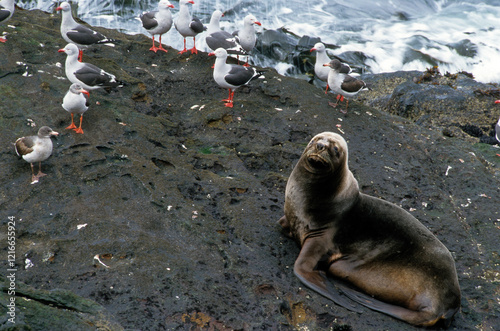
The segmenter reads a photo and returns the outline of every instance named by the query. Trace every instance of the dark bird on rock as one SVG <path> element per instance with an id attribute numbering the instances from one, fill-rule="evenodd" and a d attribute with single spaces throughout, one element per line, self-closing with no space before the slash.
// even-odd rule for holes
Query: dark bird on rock
<path id="1" fill-rule="evenodd" d="M 230 54 L 234 54 L 245 55 L 247 54 L 243 47 L 238 43 L 233 35 L 228 32 L 221 30 L 219 22 L 224 15 L 220 10 L 215 10 L 212 15 L 207 31 L 206 44 L 207 42 L 208 47 L 214 51 L 219 48 L 224 48 Z"/>
<path id="2" fill-rule="evenodd" d="M 37 135 L 18 138 L 15 143 L 15 150 L 18 156 L 20 156 L 26 161 L 30 163 L 32 172 L 32 184 L 37 183 L 39 178 L 46 175 L 41 170 L 41 162 L 49 158 L 52 153 L 53 145 L 50 137 L 59 135 L 48 126 L 42 126 L 39 130 Z M 39 163 L 39 171 L 37 175 L 34 174 L 34 168 L 33 163 L 37 162 Z"/>
<path id="3" fill-rule="evenodd" d="M 115 76 L 103 70 L 92 64 L 81 62 L 78 61 L 78 47 L 74 44 L 68 44 L 65 48 L 57 50 L 59 52 L 63 52 L 67 54 L 65 65 L 65 72 L 68 79 L 73 83 L 80 84 L 85 90 L 92 90 L 102 88 L 123 86 L 122 82 L 117 81 Z"/>
<path id="4" fill-rule="evenodd" d="M 214 79 L 219 86 L 225 88 L 229 89 L 229 98 L 224 100 L 226 107 L 233 107 L 234 90 L 239 87 L 247 84 L 252 80 L 262 75 L 262 72 L 256 70 L 255 68 L 232 64 L 227 64 L 226 62 L 228 54 L 226 50 L 222 48 L 219 48 L 214 52 L 208 54 L 211 56 L 215 55 L 216 57 L 213 74 Z"/>
<path id="5" fill-rule="evenodd" d="M 14 0 L 0 0 L 0 23 L 4 23 L 8 21 L 12 16 L 14 12 L 15 8 Z M 6 38 L 4 37 L 0 37 L 0 42 L 6 42 Z"/>
<path id="6" fill-rule="evenodd" d="M 88 110 L 89 104 L 88 100 L 85 98 L 84 93 L 89 97 L 89 92 L 82 88 L 81 84 L 73 83 L 70 87 L 63 100 L 62 106 L 65 110 L 71 114 L 71 125 L 65 128 L 68 129 L 73 129 L 77 133 L 83 134 L 82 125 L 83 114 Z M 74 123 L 74 114 L 80 114 L 80 124 L 78 129 Z"/>
<path id="7" fill-rule="evenodd" d="M 500 143 L 500 117 L 495 126 L 495 136 L 496 140 Z"/>
<path id="8" fill-rule="evenodd" d="M 109 46 L 115 46 L 111 43 L 115 41 L 106 37 L 102 34 L 88 27 L 78 23 L 73 18 L 70 4 L 67 2 L 63 2 L 55 9 L 58 11 L 62 11 L 62 19 L 60 28 L 62 37 L 66 42 L 76 44 L 79 49 L 79 55 L 78 60 L 82 62 L 82 50 L 92 45 L 99 44 L 105 44 Z"/>
<path id="9" fill-rule="evenodd" d="M 234 37 L 235 36 L 236 40 L 243 48 L 249 54 L 253 49 L 256 43 L 256 35 L 254 26 L 255 24 L 260 26 L 261 24 L 252 14 L 248 14 L 243 21 L 243 29 L 233 32 Z M 245 66 L 248 66 L 248 55 L 246 61 Z"/>
<path id="10" fill-rule="evenodd" d="M 166 52 L 168 51 L 162 47 L 161 39 L 163 34 L 167 33 L 171 29 L 172 23 L 172 15 L 169 9 L 175 7 L 167 0 L 161 0 L 158 5 L 158 10 L 145 13 L 140 17 L 143 26 L 152 36 L 153 46 L 148 50 L 156 52 L 155 53 L 159 50 Z M 155 35 L 159 35 L 159 47 L 155 47 Z"/>
<path id="11" fill-rule="evenodd" d="M 183 36 L 184 40 L 184 48 L 178 53 L 181 54 L 187 52 L 186 45 L 186 37 L 193 37 L 193 48 L 191 49 L 191 53 L 197 54 L 196 43 L 196 35 L 206 30 L 206 28 L 198 18 L 192 17 L 189 11 L 188 4 L 194 4 L 194 1 L 190 0 L 179 0 L 180 8 L 178 15 L 174 23 L 175 27 L 179 33 Z"/>
<path id="12" fill-rule="evenodd" d="M 335 59 L 323 65 L 330 67 L 330 71 L 328 75 L 328 84 L 333 93 L 337 94 L 337 103 L 329 103 L 333 108 L 337 107 L 339 100 L 343 101 L 345 97 L 352 97 L 361 91 L 369 89 L 364 81 L 360 80 L 341 72 L 342 64 L 339 60 Z M 345 111 L 341 110 L 341 112 L 346 113 L 348 108 L 348 101 L 346 98 L 346 107 Z"/>
<path id="13" fill-rule="evenodd" d="M 331 68 L 323 66 L 326 63 L 328 63 L 332 60 L 327 56 L 326 48 L 324 44 L 319 42 L 315 44 L 313 48 L 311 48 L 310 52 L 316 51 L 316 60 L 314 70 L 316 77 L 322 81 L 327 82 L 329 73 Z M 347 64 L 342 63 L 342 65 L 339 72 L 343 74 L 350 74 L 352 71 L 351 67 Z M 327 93 L 329 88 L 328 83 L 325 91 L 325 95 Z"/>

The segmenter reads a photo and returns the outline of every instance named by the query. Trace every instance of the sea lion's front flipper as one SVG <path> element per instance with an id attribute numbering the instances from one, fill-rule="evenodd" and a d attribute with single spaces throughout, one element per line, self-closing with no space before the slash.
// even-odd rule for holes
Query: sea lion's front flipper
<path id="1" fill-rule="evenodd" d="M 289 230 L 290 228 L 290 224 L 287 219 L 285 215 L 281 217 L 278 222 L 284 229 Z"/>
<path id="2" fill-rule="evenodd" d="M 294 265 L 294 273 L 305 285 L 333 301 L 337 304 L 349 310 L 360 313 L 363 312 L 357 308 L 328 281 L 325 275 L 326 274 L 314 269 L 324 253 L 322 245 L 318 244 L 313 240 L 306 240 Z"/>
<path id="3" fill-rule="evenodd" d="M 291 228 L 290 224 L 285 215 L 279 219 L 278 224 L 281 225 L 282 229 L 286 236 L 291 237 L 292 237 Z"/>

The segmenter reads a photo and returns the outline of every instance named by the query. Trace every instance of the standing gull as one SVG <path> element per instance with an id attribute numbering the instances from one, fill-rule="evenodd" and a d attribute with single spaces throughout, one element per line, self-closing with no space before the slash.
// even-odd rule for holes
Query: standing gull
<path id="1" fill-rule="evenodd" d="M 74 129 L 76 133 L 80 133 L 83 134 L 82 125 L 83 113 L 88 110 L 89 103 L 83 94 L 89 96 L 89 92 L 82 88 L 80 84 L 73 83 L 70 87 L 63 100 L 62 106 L 65 110 L 71 114 L 71 125 L 65 128 L 68 129 Z M 78 128 L 74 125 L 74 114 L 80 114 L 80 124 Z"/>
<path id="2" fill-rule="evenodd" d="M 247 53 L 250 53 L 254 47 L 256 42 L 256 37 L 254 25 L 256 24 L 260 26 L 261 24 L 251 13 L 245 17 L 243 21 L 244 25 L 242 30 L 235 31 L 233 34 L 236 38 L 236 40 L 243 48 Z M 245 65 L 248 66 L 248 55 Z"/>
<path id="3" fill-rule="evenodd" d="M 495 126 L 495 138 L 499 144 L 500 142 L 500 118 L 499 118 Z"/>
<path id="4" fill-rule="evenodd" d="M 122 86 L 123 83 L 116 81 L 116 77 L 92 64 L 81 62 L 78 61 L 78 47 L 74 44 L 68 44 L 65 48 L 57 50 L 59 52 L 63 52 L 67 54 L 65 65 L 65 70 L 67 78 L 73 83 L 79 83 L 85 90 L 91 90 L 101 88 Z"/>
<path id="5" fill-rule="evenodd" d="M 158 10 L 145 13 L 140 17 L 143 26 L 152 36 L 153 46 L 148 50 L 156 52 L 155 53 L 159 50 L 166 52 L 168 51 L 163 48 L 161 42 L 162 34 L 167 33 L 171 29 L 172 23 L 172 15 L 169 8 L 175 8 L 168 0 L 161 0 L 158 5 Z M 159 35 L 159 47 L 155 47 L 155 35 Z"/>
<path id="6" fill-rule="evenodd" d="M 15 9 L 14 0 L 0 0 L 0 23 L 3 23 L 7 21 L 11 18 L 13 14 Z M 0 37 L 0 42 L 6 42 L 6 38 Z"/>
<path id="7" fill-rule="evenodd" d="M 328 104 L 335 108 L 338 104 L 339 100 L 343 101 L 345 97 L 350 97 L 354 96 L 359 92 L 363 90 L 367 90 L 368 88 L 365 82 L 348 75 L 340 72 L 342 65 L 340 61 L 335 59 L 323 65 L 330 67 L 330 71 L 328 75 L 328 83 L 329 87 L 333 92 L 338 94 L 336 103 L 330 103 Z M 346 107 L 345 111 L 341 110 L 342 113 L 347 113 L 348 105 L 349 100 L 346 100 Z"/>
<path id="8" fill-rule="evenodd" d="M 62 18 L 60 30 L 61 30 L 61 34 L 64 40 L 69 43 L 73 43 L 77 45 L 79 49 L 79 61 L 82 61 L 82 48 L 86 48 L 91 45 L 98 44 L 105 44 L 115 46 L 111 43 L 115 40 L 109 39 L 102 34 L 76 22 L 72 16 L 71 7 L 68 2 L 63 2 L 55 9 L 58 11 L 62 11 Z"/>
<path id="9" fill-rule="evenodd" d="M 218 48 L 215 52 L 209 53 L 209 57 L 215 55 L 216 57 L 213 74 L 214 79 L 219 86 L 225 88 L 229 89 L 229 98 L 224 100 L 226 107 L 233 107 L 234 90 L 239 87 L 247 84 L 252 80 L 262 75 L 262 72 L 257 71 L 255 68 L 232 64 L 227 64 L 226 61 L 228 55 L 226 50 L 222 48 Z"/>
<path id="10" fill-rule="evenodd" d="M 180 8 L 178 15 L 174 22 L 175 27 L 179 33 L 183 36 L 184 40 L 184 46 L 183 50 L 178 53 L 181 54 L 187 52 L 186 45 L 186 37 L 193 37 L 193 47 L 190 52 L 197 54 L 196 44 L 196 35 L 204 31 L 206 28 L 198 18 L 192 17 L 189 11 L 187 4 L 194 4 L 194 1 L 190 0 L 179 0 Z"/>
<path id="11" fill-rule="evenodd" d="M 316 51 L 316 60 L 314 70 L 316 77 L 322 81 L 327 82 L 326 91 L 325 89 L 325 94 L 327 93 L 329 88 L 328 83 L 328 75 L 330 71 L 330 68 L 324 66 L 325 63 L 328 63 L 332 60 L 327 56 L 326 48 L 324 44 L 319 42 L 315 44 L 313 48 L 311 48 L 310 52 Z M 343 63 L 339 72 L 343 74 L 351 74 L 352 70 L 349 65 Z"/>
<path id="12" fill-rule="evenodd" d="M 231 34 L 227 32 L 220 29 L 220 20 L 223 14 L 220 10 L 215 10 L 212 15 L 210 22 L 208 26 L 207 33 L 206 42 L 209 48 L 214 51 L 219 48 L 224 48 L 230 54 L 234 54 L 245 55 L 247 54 L 241 45 L 237 42 L 235 37 Z"/>
<path id="13" fill-rule="evenodd" d="M 53 145 L 50 137 L 59 135 L 48 126 L 44 126 L 39 129 L 37 136 L 23 137 L 16 140 L 15 145 L 15 150 L 18 156 L 20 156 L 26 161 L 30 163 L 32 172 L 32 184 L 37 183 L 40 177 L 47 175 L 41 172 L 41 162 L 49 158 L 52 153 Z M 34 174 L 34 168 L 33 163 L 37 162 L 39 163 L 39 171 L 37 175 Z"/>

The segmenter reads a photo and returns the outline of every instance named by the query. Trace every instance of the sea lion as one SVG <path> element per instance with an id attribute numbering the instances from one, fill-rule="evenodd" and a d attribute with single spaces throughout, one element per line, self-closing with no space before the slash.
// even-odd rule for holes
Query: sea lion
<path id="1" fill-rule="evenodd" d="M 430 326 L 443 318 L 445 326 L 449 326 L 452 318 L 459 309 L 461 297 L 454 261 L 449 251 L 430 231 L 413 216 L 396 205 L 360 192 L 357 181 L 348 167 L 348 145 L 342 136 L 328 131 L 315 136 L 309 143 L 291 174 L 287 183 L 285 196 L 284 215 L 278 222 L 302 247 L 294 266 L 294 273 L 304 284 L 340 305 L 352 310 L 358 311 L 327 279 L 323 271 L 327 272 L 342 293 L 357 303 L 415 325 Z"/>

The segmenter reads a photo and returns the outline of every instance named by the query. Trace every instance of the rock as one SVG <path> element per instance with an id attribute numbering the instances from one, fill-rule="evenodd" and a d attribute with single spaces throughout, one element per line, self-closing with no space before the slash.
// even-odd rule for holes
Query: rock
<path id="1" fill-rule="evenodd" d="M 91 300 L 80 297 L 70 291 L 58 289 L 48 291 L 44 290 L 34 289 L 27 285 L 16 281 L 13 287 L 11 281 L 0 274 L 0 299 L 3 308 L 7 307 L 7 312 L 12 313 L 11 306 L 17 308 L 13 315 L 6 313 L 2 314 L 2 325 L 10 325 L 18 330 L 62 330 L 67 329 L 69 325 L 76 330 L 93 330 L 97 329 L 106 330 L 125 330 L 122 326 L 113 321 L 104 307 Z M 15 300 L 13 305 L 9 298 L 14 297 L 8 293 L 15 287 Z M 15 324 L 8 321 L 12 317 Z"/>
<path id="2" fill-rule="evenodd" d="M 362 314 L 350 312 L 304 287 L 291 271 L 300 248 L 281 233 L 276 222 L 282 215 L 286 180 L 310 138 L 320 131 L 341 132 L 350 144 L 350 165 L 364 192 L 403 206 L 424 223 L 453 252 L 463 293 L 462 310 L 450 327 L 457 330 L 493 329 L 499 324 L 498 287 L 498 201 L 499 191 L 498 150 L 487 144 L 477 144 L 477 138 L 443 136 L 441 123 L 485 125 L 469 116 L 488 111 L 498 120 L 497 108 L 481 108 L 491 97 L 485 93 L 468 93 L 466 99 L 470 106 L 442 102 L 454 108 L 442 116 L 430 101 L 410 119 L 384 112 L 387 102 L 396 103 L 424 90 L 433 95 L 432 85 L 405 89 L 413 78 L 424 74 L 415 72 L 366 76 L 374 90 L 359 95 L 358 101 L 373 102 L 376 107 L 353 101 L 346 116 L 327 106 L 335 97 L 303 80 L 282 76 L 269 68 L 262 78 L 236 91 L 234 109 L 226 109 L 221 101 L 228 93 L 214 83 L 210 67 L 214 60 L 205 53 L 179 56 L 174 48 L 165 54 L 149 52 L 150 38 L 142 35 L 132 36 L 98 28 L 108 37 L 119 40 L 116 47 L 97 46 L 84 52 L 84 61 L 96 64 L 126 83 L 122 89 L 91 91 L 91 105 L 85 115 L 83 135 L 64 129 L 70 121 L 60 104 L 69 85 L 61 66 L 65 58 L 56 51 L 65 44 L 59 33 L 60 16 L 38 11 L 18 10 L 9 22 L 7 43 L 0 46 L 0 138 L 2 142 L 0 207 L 3 212 L 3 229 L 15 221 L 16 316 L 25 329 L 57 329 L 60 322 L 69 325 L 79 316 L 96 328 L 115 330 L 125 329 L 156 330 L 196 329 L 243 330 L 259 329 L 416 330 L 411 326 L 366 308 Z M 54 143 L 54 153 L 43 165 L 46 176 L 31 186 L 29 166 L 15 155 L 11 144 L 20 135 L 31 134 L 44 124 L 61 133 Z M 14 327 L 6 318 L 8 296 L 4 285 L 1 303 L 2 328 Z M 7 275 L 7 252 L 4 248 L 0 274 Z M 473 82 L 459 76 L 457 86 L 476 86 Z M 1 231 L 0 240 L 7 243 L 7 230 Z M 400 85 L 405 94 L 393 94 L 393 90 Z"/>
<path id="3" fill-rule="evenodd" d="M 475 142 L 482 137 L 494 136 L 489 127 L 495 123 L 499 112 L 498 107 L 494 105 L 495 98 L 500 95 L 500 90 L 496 84 L 487 84 L 476 82 L 468 73 L 448 74 L 442 75 L 437 67 L 429 69 L 423 73 L 414 71 L 383 74 L 376 75 L 368 74 L 362 76 L 365 81 L 370 82 L 371 91 L 359 95 L 358 100 L 384 111 L 407 118 L 419 125 L 426 127 L 439 127 L 446 132 L 455 132 L 456 136 Z M 471 127 L 475 127 L 479 130 L 467 130 Z"/>

